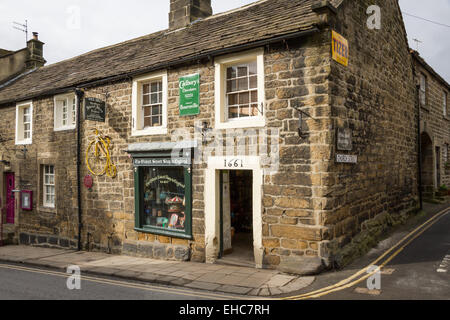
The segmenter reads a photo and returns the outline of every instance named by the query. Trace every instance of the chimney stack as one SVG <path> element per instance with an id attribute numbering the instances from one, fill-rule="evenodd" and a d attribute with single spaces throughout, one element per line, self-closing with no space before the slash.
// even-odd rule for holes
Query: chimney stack
<path id="1" fill-rule="evenodd" d="M 44 43 L 40 41 L 39 41 L 37 32 L 33 32 L 33 38 L 27 42 L 28 54 L 28 58 L 26 62 L 26 68 L 29 69 L 33 69 L 41 67 L 45 65 L 46 61 L 43 57 L 43 47 Z"/>
<path id="2" fill-rule="evenodd" d="M 189 25 L 193 22 L 199 19 L 208 17 L 212 15 L 212 11 L 211 0 L 170 0 L 169 27 L 171 29 L 177 29 L 185 27 Z"/>

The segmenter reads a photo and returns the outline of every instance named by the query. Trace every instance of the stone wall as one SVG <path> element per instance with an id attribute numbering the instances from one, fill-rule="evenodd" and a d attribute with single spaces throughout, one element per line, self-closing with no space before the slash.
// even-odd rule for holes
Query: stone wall
<path id="1" fill-rule="evenodd" d="M 377 1 L 381 9 L 381 30 L 369 30 L 366 25 L 368 17 L 366 10 L 374 2 L 365 0 L 354 2 L 344 2 L 340 8 L 334 24 L 334 29 L 348 39 L 350 54 L 348 68 L 333 61 L 330 82 L 330 99 L 333 137 L 335 141 L 337 128 L 350 128 L 353 133 L 353 148 L 351 152 L 339 151 L 339 153 L 358 155 L 357 165 L 345 164 L 335 164 L 332 158 L 329 164 L 329 179 L 333 181 L 333 185 L 328 191 L 329 209 L 321 217 L 321 223 L 329 227 L 332 241 L 328 244 L 331 263 L 340 264 L 343 258 L 341 248 L 352 242 L 353 237 L 362 231 L 367 220 L 375 219 L 380 214 L 396 214 L 416 208 L 418 196 L 418 172 L 417 115 L 415 99 L 415 88 L 407 40 L 398 2 L 394 0 Z M 334 142 L 331 154 L 337 153 Z"/>
<path id="2" fill-rule="evenodd" d="M 431 141 L 429 148 L 424 144 L 422 152 L 425 156 L 427 152 L 430 153 L 430 162 L 424 161 L 422 165 L 422 169 L 424 173 L 423 179 L 426 180 L 426 174 L 430 173 L 434 190 L 443 185 L 450 187 L 450 167 L 446 168 L 443 153 L 444 148 L 448 148 L 450 144 L 450 124 L 449 97 L 450 91 L 447 86 L 429 70 L 429 66 L 426 67 L 415 58 L 413 58 L 416 81 L 418 84 L 420 73 L 424 74 L 427 79 L 427 105 L 420 108 L 421 112 L 421 131 L 422 135 L 426 135 Z M 439 186 L 435 181 L 435 173 L 437 169 L 436 160 L 436 147 L 439 147 L 441 152 L 440 167 L 441 182 Z M 443 93 L 447 92 L 447 115 L 444 115 L 443 108 Z"/>

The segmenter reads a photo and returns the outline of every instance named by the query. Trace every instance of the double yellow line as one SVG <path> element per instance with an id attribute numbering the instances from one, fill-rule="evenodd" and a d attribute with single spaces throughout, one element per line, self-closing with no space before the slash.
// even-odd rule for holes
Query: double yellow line
<path id="1" fill-rule="evenodd" d="M 441 218 L 450 213 L 450 209 L 448 208 L 442 211 L 441 211 L 425 222 L 403 238 L 396 244 L 379 257 L 368 266 L 349 277 L 335 284 L 318 290 L 303 294 L 284 298 L 282 300 L 302 300 L 319 298 L 326 295 L 352 287 L 365 280 L 375 274 L 378 270 L 369 273 L 369 268 L 372 266 L 378 266 L 380 271 L 384 267 L 401 252 L 412 242 L 441 219 Z"/>
<path id="2" fill-rule="evenodd" d="M 167 294 L 172 294 L 176 295 L 193 297 L 205 299 L 224 300 L 230 300 L 245 299 L 245 298 L 228 295 L 202 292 L 186 289 L 180 289 L 169 287 L 158 286 L 121 281 L 103 278 L 100 278 L 82 275 L 80 280 L 103 284 L 141 290 L 146 291 L 159 292 Z M 72 275 L 65 273 L 26 267 L 12 265 L 0 264 L 0 268 L 41 274 L 66 278 L 70 277 Z"/>

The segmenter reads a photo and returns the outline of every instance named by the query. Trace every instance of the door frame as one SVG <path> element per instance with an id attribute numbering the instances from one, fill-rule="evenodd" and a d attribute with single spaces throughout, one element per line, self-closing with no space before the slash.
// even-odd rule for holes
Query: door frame
<path id="1" fill-rule="evenodd" d="M 220 234 L 221 227 L 220 224 L 221 220 L 220 203 L 221 192 L 220 187 L 220 176 L 222 170 L 250 170 L 253 174 L 253 184 L 252 188 L 253 192 L 253 237 L 254 257 L 256 268 L 262 268 L 263 264 L 264 250 L 262 243 L 262 199 L 263 171 L 261 167 L 260 157 L 256 156 L 232 156 L 228 157 L 209 157 L 207 169 L 205 169 L 205 189 L 204 193 L 205 207 L 205 225 L 206 263 L 215 263 L 218 259 L 220 255 L 220 246 L 222 234 Z M 239 167 L 230 167 L 226 165 L 230 161 L 239 163 Z"/>

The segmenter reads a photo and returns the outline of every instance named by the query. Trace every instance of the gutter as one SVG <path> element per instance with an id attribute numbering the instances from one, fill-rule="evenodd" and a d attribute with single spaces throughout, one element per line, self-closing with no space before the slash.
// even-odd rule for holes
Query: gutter
<path id="1" fill-rule="evenodd" d="M 80 89 L 76 89 L 77 105 L 77 152 L 76 156 L 77 176 L 77 195 L 78 217 L 78 251 L 82 251 L 82 247 L 81 236 L 83 227 L 82 220 L 82 209 L 81 204 L 82 206 L 81 191 L 81 128 L 82 120 L 81 122 L 82 101 L 84 96 L 84 92 Z"/>
<path id="2" fill-rule="evenodd" d="M 213 57 L 245 50 L 251 49 L 276 43 L 286 40 L 308 36 L 320 32 L 318 27 L 315 26 L 310 29 L 295 32 L 267 39 L 260 40 L 231 47 L 219 49 L 179 59 L 173 61 L 142 69 L 130 72 L 97 80 L 82 83 L 69 87 L 59 89 L 55 89 L 22 98 L 19 100 L 13 99 L 0 102 L 0 106 L 5 104 L 14 103 L 20 101 L 29 100 L 48 95 L 54 95 L 78 89 L 93 87 L 107 83 L 134 77 L 137 76 L 159 70 L 171 68 L 191 62 L 204 59 L 208 59 L 212 61 Z"/>

